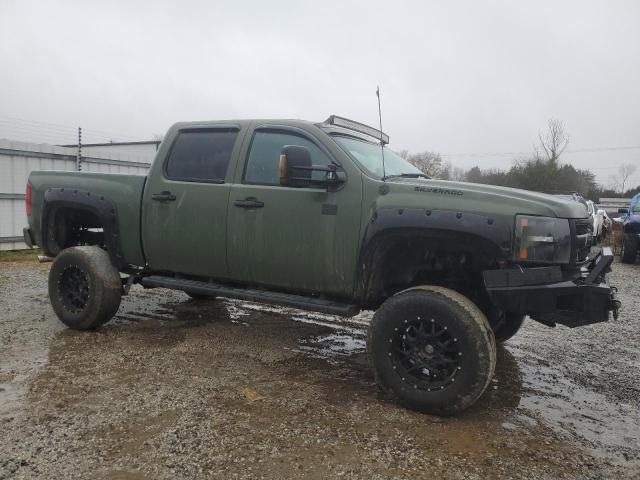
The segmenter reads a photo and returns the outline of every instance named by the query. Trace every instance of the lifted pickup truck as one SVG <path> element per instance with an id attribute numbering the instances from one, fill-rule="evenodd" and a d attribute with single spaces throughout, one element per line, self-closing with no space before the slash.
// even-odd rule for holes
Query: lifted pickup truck
<path id="1" fill-rule="evenodd" d="M 620 307 L 606 279 L 613 257 L 608 249 L 592 250 L 592 222 L 583 204 L 533 192 L 467 183 L 431 180 L 387 147 L 388 136 L 373 128 L 334 115 L 322 123 L 293 120 L 226 121 L 179 123 L 169 129 L 147 176 L 70 172 L 33 172 L 28 181 L 26 203 L 29 225 L 24 232 L 26 243 L 39 245 L 54 259 L 49 278 L 49 298 L 59 319 L 73 329 L 92 329 L 110 320 L 132 283 L 182 290 L 191 296 L 239 298 L 346 316 L 368 309 L 376 311 L 368 331 L 368 352 L 379 385 L 406 406 L 433 414 L 452 415 L 470 406 L 481 396 L 493 376 L 496 360 L 496 343 L 514 336 L 527 316 L 549 326 L 562 324 L 573 327 L 604 321 Z"/>

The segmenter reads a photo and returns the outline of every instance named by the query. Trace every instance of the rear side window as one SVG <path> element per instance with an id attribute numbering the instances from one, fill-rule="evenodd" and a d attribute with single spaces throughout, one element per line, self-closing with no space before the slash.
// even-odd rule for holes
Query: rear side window
<path id="1" fill-rule="evenodd" d="M 271 131 L 257 131 L 254 136 L 245 169 L 244 184 L 279 185 L 278 169 L 279 165 L 279 158 L 282 148 L 287 145 L 296 145 L 305 147 L 310 150 L 312 165 L 330 165 L 331 160 L 316 144 L 301 136 L 290 133 Z M 323 178 L 324 172 L 313 172 L 313 179 Z"/>
<path id="2" fill-rule="evenodd" d="M 165 173 L 168 179 L 200 182 L 209 182 L 220 183 L 224 182 L 232 151 L 238 134 L 237 130 L 223 129 L 225 130 L 197 130 L 180 132 L 173 145 L 165 169 Z"/>

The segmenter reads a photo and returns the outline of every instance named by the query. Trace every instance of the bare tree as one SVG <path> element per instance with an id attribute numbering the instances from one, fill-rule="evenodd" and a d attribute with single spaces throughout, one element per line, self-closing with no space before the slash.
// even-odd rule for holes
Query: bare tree
<path id="1" fill-rule="evenodd" d="M 539 132 L 539 146 L 534 146 L 534 154 L 535 158 L 542 159 L 544 154 L 545 159 L 551 162 L 557 163 L 560 156 L 564 151 L 568 145 L 569 141 L 569 136 L 565 133 L 563 123 L 559 120 L 552 118 L 548 120 L 547 132 Z"/>
<path id="2" fill-rule="evenodd" d="M 465 170 L 461 167 L 456 166 L 452 166 L 450 169 L 450 178 L 451 180 L 460 181 L 465 181 L 466 174 Z"/>
<path id="3" fill-rule="evenodd" d="M 463 168 L 455 166 L 450 162 L 445 162 L 442 166 L 438 175 L 437 178 L 445 180 L 460 181 L 465 181 L 466 177 L 466 173 Z"/>
<path id="4" fill-rule="evenodd" d="M 638 167 L 634 164 L 624 164 L 619 166 L 617 174 L 612 177 L 612 181 L 614 185 L 614 188 L 619 190 L 621 194 L 624 194 L 626 190 L 626 184 L 629 178 L 634 174 Z"/>
<path id="5" fill-rule="evenodd" d="M 439 153 L 426 151 L 414 154 L 410 154 L 406 153 L 406 160 L 427 175 L 431 177 L 439 177 L 443 170 L 442 159 Z M 404 151 L 400 153 L 401 157 L 406 152 Z"/>

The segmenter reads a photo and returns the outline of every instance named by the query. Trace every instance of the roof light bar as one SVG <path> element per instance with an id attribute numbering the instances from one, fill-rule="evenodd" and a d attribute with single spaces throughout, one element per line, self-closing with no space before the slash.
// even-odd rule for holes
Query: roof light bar
<path id="1" fill-rule="evenodd" d="M 361 123 L 348 119 L 334 115 L 331 115 L 324 123 L 326 124 L 344 128 L 368 135 L 380 141 L 384 144 L 389 144 L 389 136 L 379 130 Z"/>

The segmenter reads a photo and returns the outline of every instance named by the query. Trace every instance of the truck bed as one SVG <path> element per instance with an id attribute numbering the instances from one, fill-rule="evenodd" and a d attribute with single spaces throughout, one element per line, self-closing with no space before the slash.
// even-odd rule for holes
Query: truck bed
<path id="1" fill-rule="evenodd" d="M 138 266 L 144 266 L 145 262 L 140 233 L 141 211 L 141 202 L 146 176 L 141 175 L 63 171 L 33 171 L 28 179 L 32 186 L 32 214 L 29 218 L 29 224 L 37 244 L 42 245 L 41 230 L 42 232 L 41 219 L 45 196 L 48 189 L 70 189 L 84 195 L 93 195 L 111 202 L 117 212 L 115 216 L 121 249 L 127 263 Z"/>

